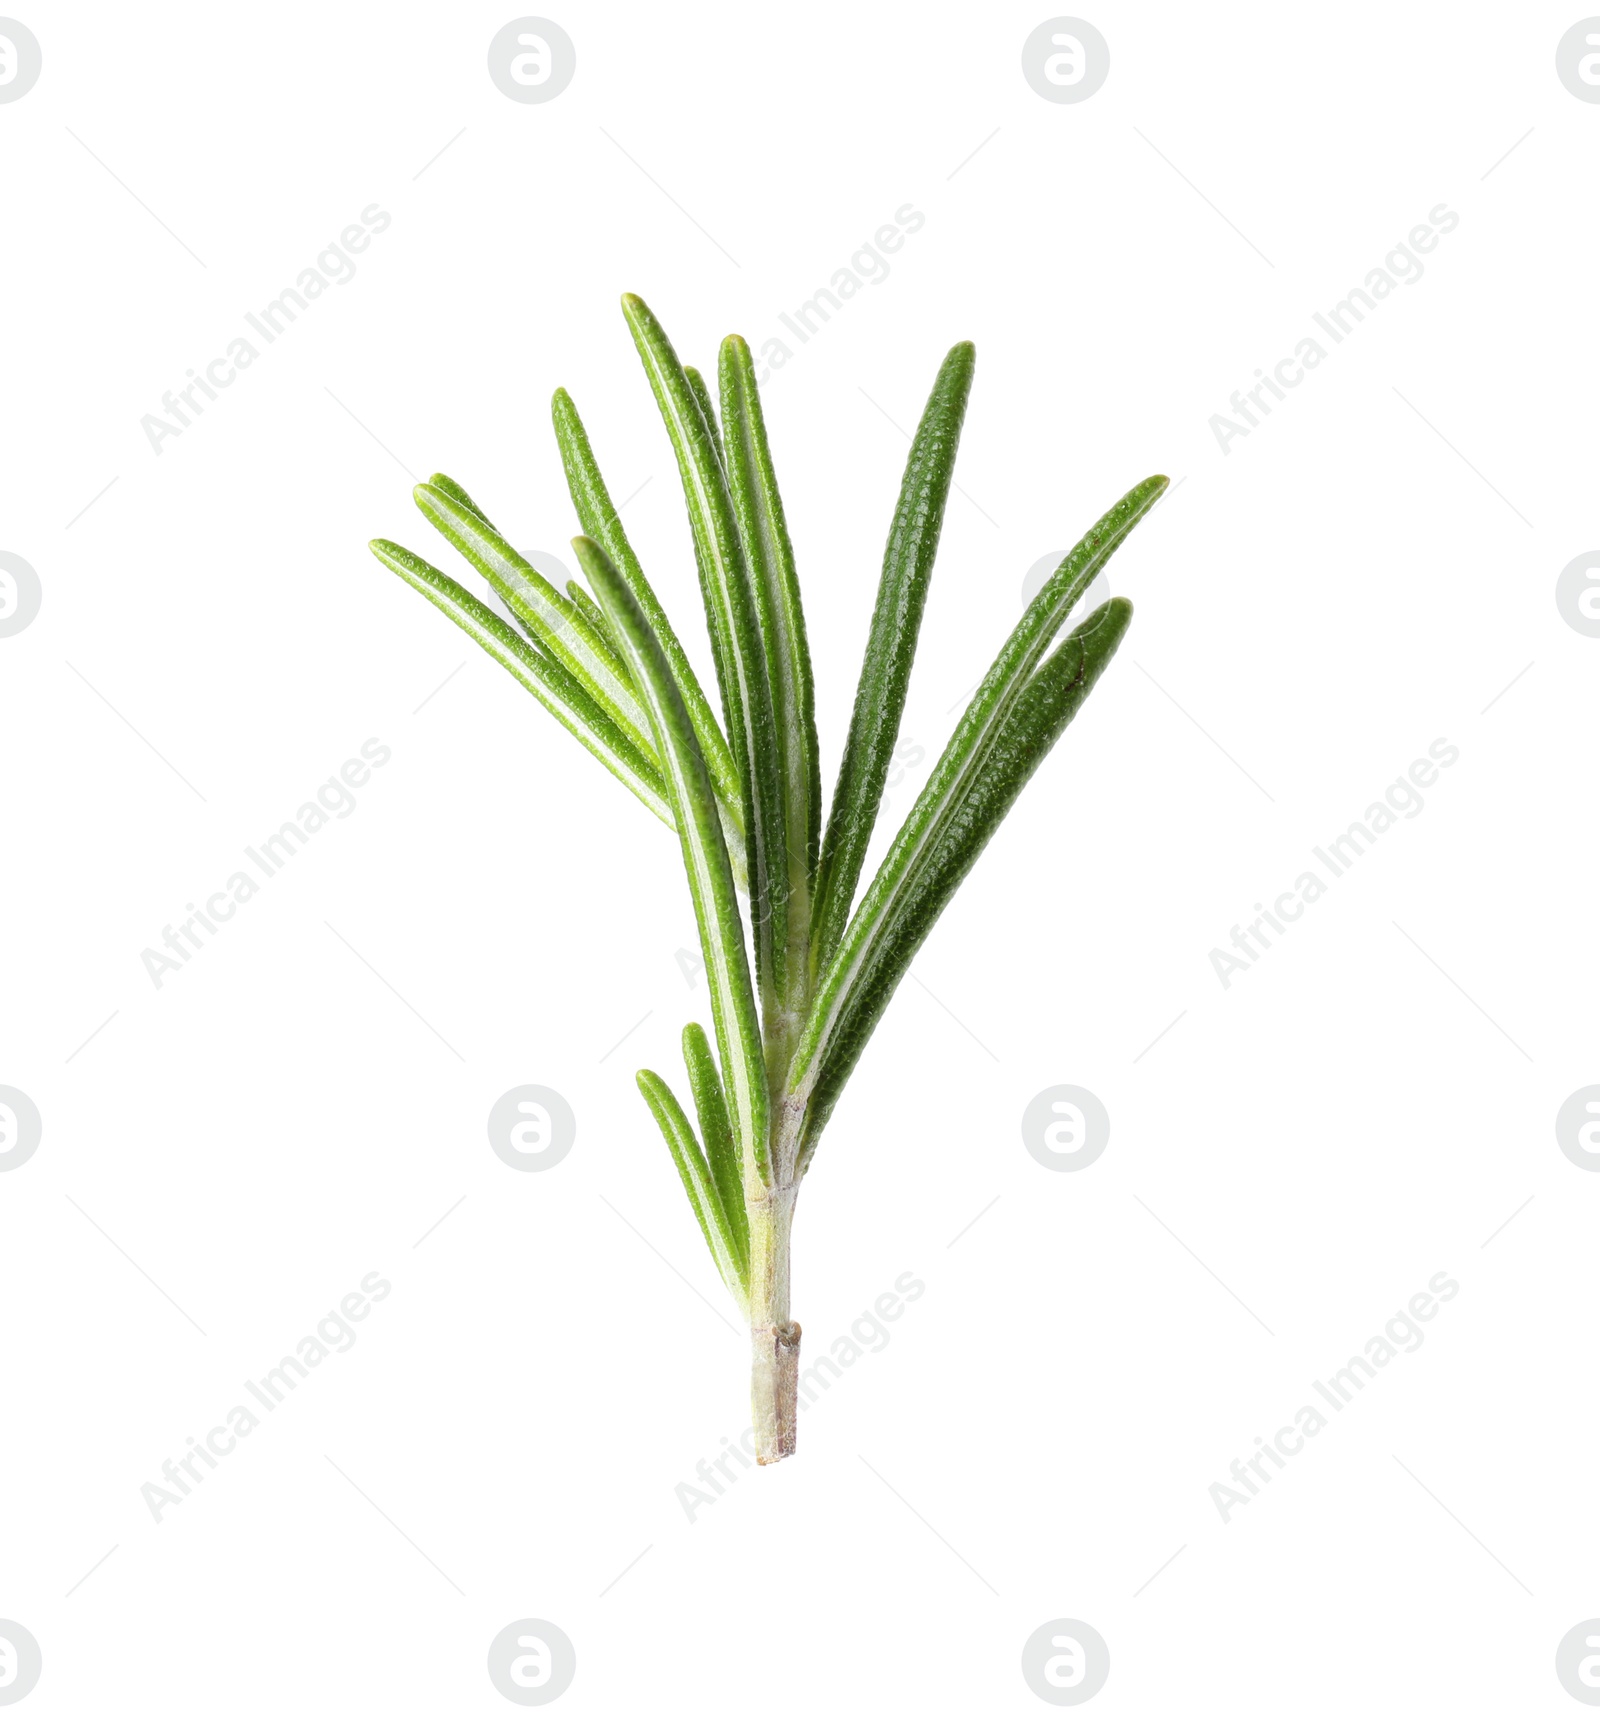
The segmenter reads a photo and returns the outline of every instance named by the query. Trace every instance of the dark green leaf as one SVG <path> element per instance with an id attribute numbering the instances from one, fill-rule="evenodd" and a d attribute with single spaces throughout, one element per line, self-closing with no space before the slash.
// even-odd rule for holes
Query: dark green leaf
<path id="1" fill-rule="evenodd" d="M 898 734 L 975 364 L 974 344 L 965 341 L 952 348 L 942 364 L 912 443 L 886 546 L 879 587 L 851 721 L 818 866 L 814 898 L 811 973 L 820 981 L 847 925 Z"/>
<path id="2" fill-rule="evenodd" d="M 1065 619 L 1106 561 L 1163 493 L 1168 480 L 1157 475 L 1134 488 L 1079 541 L 1028 608 L 974 696 L 872 882 L 820 982 L 789 1073 L 790 1110 L 785 1132 L 792 1132 L 795 1118 L 807 1107 L 824 1070 L 832 1065 L 834 1042 L 854 1016 L 871 977 L 893 944 L 893 927 L 903 905 L 922 885 L 922 877 L 973 786 L 978 783 L 1014 706 Z"/>
<path id="3" fill-rule="evenodd" d="M 784 805 L 786 880 L 772 884 L 773 915 L 781 924 L 774 937 L 786 950 L 782 1004 L 789 1019 L 777 1037 L 769 1025 L 769 1038 L 780 1061 L 785 1060 L 808 995 L 812 877 L 818 849 L 821 798 L 812 672 L 795 563 L 771 456 L 749 348 L 741 337 L 731 336 L 722 344 L 720 368 L 727 474 L 755 596 L 770 689 Z"/>
<path id="4" fill-rule="evenodd" d="M 1012 706 L 979 771 L 953 807 L 923 865 L 880 932 L 848 1006 L 835 1025 L 817 1084 L 809 1100 L 799 1167 L 803 1171 L 836 1100 L 889 1001 L 934 924 L 1031 777 L 1088 696 L 1124 636 L 1133 612 L 1128 600 L 1117 598 L 1100 607 L 1043 662 Z"/>

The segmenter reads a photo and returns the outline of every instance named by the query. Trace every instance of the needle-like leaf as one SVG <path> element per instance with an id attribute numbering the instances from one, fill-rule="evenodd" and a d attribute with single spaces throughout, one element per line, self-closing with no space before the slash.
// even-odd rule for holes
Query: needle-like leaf
<path id="1" fill-rule="evenodd" d="M 757 977 L 767 1018 L 775 1017 L 785 996 L 786 949 L 778 938 L 773 890 L 781 891 L 786 850 L 780 767 L 757 609 L 723 464 L 692 387 L 664 330 L 642 299 L 625 294 L 622 306 L 675 451 L 696 546 L 710 627 L 720 642 L 718 667 L 728 739 L 739 768 L 742 789 Z"/>
<path id="2" fill-rule="evenodd" d="M 684 366 L 684 373 L 699 405 L 710 436 L 720 458 L 726 463 L 726 450 L 709 389 L 702 374 L 693 366 Z"/>
<path id="3" fill-rule="evenodd" d="M 582 535 L 572 541 L 583 572 L 607 616 L 633 679 L 648 709 L 669 802 L 675 814 L 710 989 L 722 1074 L 743 1169 L 765 1180 L 770 1168 L 767 1137 L 769 1100 L 761 1036 L 733 876 L 714 793 L 704 759 L 662 646 L 632 591 L 596 542 Z"/>
<path id="4" fill-rule="evenodd" d="M 582 531 L 604 548 L 644 612 L 664 650 L 719 795 L 743 842 L 742 791 L 733 755 L 686 654 L 639 562 L 612 502 L 581 419 L 567 391 L 558 388 L 552 402 L 553 423 L 569 489 Z"/>
<path id="5" fill-rule="evenodd" d="M 449 497 L 476 516 L 491 530 L 495 530 L 486 513 L 458 483 L 443 473 L 436 473 L 430 476 L 429 484 Z"/>
<path id="6" fill-rule="evenodd" d="M 540 653 L 456 581 L 399 544 L 381 539 L 372 541 L 371 548 L 380 561 L 441 610 L 526 687 L 532 694 L 659 818 L 672 827 L 674 819 L 653 747 L 643 751 L 560 665 Z"/>
<path id="7" fill-rule="evenodd" d="M 799 1167 L 805 1169 L 830 1112 L 889 1001 L 934 924 L 1031 777 L 1080 708 L 1120 644 L 1132 617 L 1130 602 L 1117 597 L 1098 608 L 1039 667 L 1016 700 L 990 746 L 982 767 L 948 815 L 916 878 L 878 934 L 849 1006 L 837 1021 L 807 1113 Z"/>
<path id="8" fill-rule="evenodd" d="M 561 664 L 639 747 L 648 750 L 652 746 L 648 719 L 612 646 L 571 600 L 560 593 L 475 512 L 465 507 L 453 495 L 430 483 L 415 487 L 414 497 L 423 514 L 480 572 L 551 657 Z"/>
<path id="9" fill-rule="evenodd" d="M 682 1036 L 682 1048 L 709 1168 L 722 1202 L 741 1267 L 748 1275 L 749 1241 L 743 1178 L 724 1094 L 715 1059 L 703 1028 L 696 1022 L 685 1026 Z"/>
<path id="10" fill-rule="evenodd" d="M 573 603 L 612 649 L 615 654 L 616 650 L 602 611 L 587 590 L 577 580 L 568 580 L 567 593 Z M 618 657 L 620 663 L 621 656 L 619 652 Z"/>
<path id="11" fill-rule="evenodd" d="M 785 947 L 783 1005 L 790 1021 L 784 1028 L 785 1039 L 793 1039 L 808 994 L 812 880 L 819 843 L 821 790 L 814 708 L 813 677 L 795 563 L 771 456 L 750 351 L 742 337 L 729 336 L 721 348 L 720 371 L 727 474 L 752 581 L 767 668 L 784 807 L 786 879 L 771 890 L 776 939 Z"/>
<path id="12" fill-rule="evenodd" d="M 974 344 L 962 341 L 951 349 L 942 363 L 910 449 L 885 550 L 879 587 L 852 715 L 816 876 L 810 965 L 813 978 L 822 978 L 847 925 L 899 730 L 975 364 Z"/>
<path id="13" fill-rule="evenodd" d="M 789 1072 L 785 1132 L 792 1137 L 800 1128 L 812 1096 L 889 945 L 896 915 L 922 883 L 920 878 L 984 768 L 1014 706 L 1064 620 L 1107 560 L 1167 488 L 1167 478 L 1157 475 L 1134 488 L 1097 523 L 1069 553 L 1024 614 L 971 701 L 922 792 L 903 823 L 821 981 Z M 815 1131 L 805 1128 L 804 1136 L 814 1144 Z"/>
<path id="14" fill-rule="evenodd" d="M 747 1269 L 741 1265 L 722 1200 L 688 1120 L 667 1083 L 648 1069 L 637 1072 L 636 1082 L 660 1128 L 713 1259 L 723 1280 L 742 1307 L 747 1297 Z"/>

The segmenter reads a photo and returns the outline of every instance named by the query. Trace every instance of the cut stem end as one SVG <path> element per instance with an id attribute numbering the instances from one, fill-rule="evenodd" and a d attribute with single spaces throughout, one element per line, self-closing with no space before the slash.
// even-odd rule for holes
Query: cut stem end
<path id="1" fill-rule="evenodd" d="M 791 1320 L 775 1325 L 752 1328 L 752 1407 L 758 1465 L 770 1465 L 794 1455 L 796 1444 L 801 1325 Z"/>

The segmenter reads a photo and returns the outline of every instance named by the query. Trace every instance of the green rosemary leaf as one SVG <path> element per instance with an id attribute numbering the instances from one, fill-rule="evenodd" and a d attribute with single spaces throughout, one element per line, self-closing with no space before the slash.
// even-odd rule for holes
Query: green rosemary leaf
<path id="1" fill-rule="evenodd" d="M 552 418 L 568 485 L 582 531 L 602 546 L 638 601 L 663 647 L 693 725 L 717 791 L 739 835 L 740 868 L 743 862 L 742 791 L 733 755 L 686 654 L 645 574 L 614 508 L 591 445 L 576 408 L 566 390 L 556 390 L 552 403 Z"/>
<path id="2" fill-rule="evenodd" d="M 728 739 L 738 764 L 741 781 L 757 977 L 767 1019 L 774 1019 L 785 996 L 786 949 L 776 937 L 780 924 L 774 908 L 774 890 L 781 894 L 786 850 L 780 766 L 756 604 L 723 465 L 691 386 L 662 327 L 641 299 L 625 294 L 622 306 L 675 451 L 695 542 L 710 627 L 720 642 L 718 665 Z"/>
<path id="3" fill-rule="evenodd" d="M 792 1038 L 808 995 L 812 880 L 819 844 L 821 793 L 811 664 L 796 568 L 772 460 L 750 350 L 742 338 L 731 335 L 721 348 L 720 374 L 729 484 L 753 584 L 769 682 L 784 806 L 784 830 L 787 846 L 785 891 L 773 890 L 773 912 L 783 923 L 779 935 L 787 950 L 785 1004 L 792 1021 L 787 1037 Z"/>
<path id="4" fill-rule="evenodd" d="M 710 989 L 723 1078 L 743 1169 L 764 1181 L 769 1174 L 767 1076 L 741 918 L 715 796 L 701 750 L 661 644 L 631 590 L 596 541 L 580 536 L 572 541 L 583 572 L 609 620 L 632 677 L 648 709 L 669 803 L 675 814 Z"/>
<path id="5" fill-rule="evenodd" d="M 693 366 L 684 366 L 684 373 L 699 406 L 709 434 L 720 458 L 726 467 L 726 454 L 723 439 L 709 389 L 702 374 Z"/>
<path id="6" fill-rule="evenodd" d="M 748 1276 L 749 1258 L 749 1239 L 743 1180 L 718 1068 L 704 1030 L 697 1022 L 686 1025 L 682 1035 L 683 1054 L 710 1172 L 720 1197 L 741 1269 Z"/>
<path id="7" fill-rule="evenodd" d="M 942 364 L 911 445 L 885 549 L 880 582 L 849 729 L 819 861 L 814 895 L 811 974 L 821 979 L 847 926 L 898 734 L 975 365 L 974 344 L 965 341 L 951 348 Z"/>
<path id="8" fill-rule="evenodd" d="M 430 476 L 429 484 L 449 497 L 475 515 L 487 526 L 493 530 L 493 526 L 486 513 L 459 484 L 443 473 L 436 473 Z"/>
<path id="9" fill-rule="evenodd" d="M 971 701 L 922 792 L 901 827 L 838 947 L 818 989 L 788 1075 L 794 1116 L 803 1114 L 831 1057 L 835 1041 L 854 1014 L 892 936 L 895 916 L 921 884 L 921 877 L 969 791 L 978 780 L 1014 707 L 1059 628 L 1100 569 L 1167 488 L 1167 478 L 1157 475 L 1134 488 L 1079 541 L 1028 608 Z"/>
<path id="10" fill-rule="evenodd" d="M 642 751 L 560 665 L 542 655 L 491 610 L 444 573 L 395 542 L 373 540 L 370 547 L 381 562 L 440 609 L 526 687 L 533 695 L 660 819 L 671 827 L 675 822 L 653 746 Z"/>
<path id="11" fill-rule="evenodd" d="M 1120 644 L 1132 617 L 1130 602 L 1117 597 L 1097 609 L 1040 666 L 1012 706 L 975 776 L 952 808 L 914 881 L 880 930 L 849 1005 L 834 1027 L 816 1087 L 809 1101 L 798 1168 L 805 1170 L 829 1114 L 889 1001 L 934 924 L 1031 777 L 1080 708 Z"/>
<path id="12" fill-rule="evenodd" d="M 617 649 L 609 634 L 609 628 L 598 605 L 584 587 L 577 580 L 568 580 L 567 593 L 572 602 L 616 654 Z M 621 656 L 618 652 L 617 657 L 621 663 Z"/>
<path id="13" fill-rule="evenodd" d="M 646 1069 L 635 1074 L 637 1083 L 662 1133 L 720 1276 L 743 1307 L 747 1296 L 747 1272 L 741 1265 L 720 1196 L 688 1120 L 668 1085 L 655 1073 Z"/>
<path id="14" fill-rule="evenodd" d="M 440 488 L 426 483 L 415 488 L 414 496 L 423 514 L 476 567 L 549 655 L 567 670 L 641 749 L 652 747 L 648 719 L 613 648 L 570 600 L 561 594 L 481 518 Z"/>

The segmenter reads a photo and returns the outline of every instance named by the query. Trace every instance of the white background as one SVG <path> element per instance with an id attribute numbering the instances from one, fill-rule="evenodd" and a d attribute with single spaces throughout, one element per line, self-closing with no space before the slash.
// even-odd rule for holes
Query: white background
<path id="1" fill-rule="evenodd" d="M 1565 1719 L 1555 1644 L 1600 1604 L 1594 1581 L 1594 1236 L 1600 1184 L 1558 1152 L 1556 1108 L 1596 1079 L 1593 689 L 1600 648 L 1557 612 L 1556 573 L 1600 539 L 1595 513 L 1594 177 L 1599 119 L 1554 73 L 1571 7 L 1201 8 L 1094 0 L 1111 76 L 1081 105 L 1040 100 L 1019 67 L 1043 8 L 560 4 L 578 73 L 548 105 L 506 100 L 485 70 L 506 7 L 132 8 L 30 4 L 44 76 L 0 117 L 7 197 L 3 547 L 40 572 L 40 616 L 1 645 L 7 876 L 2 1080 L 38 1103 L 43 1146 L 0 1184 L 4 1501 L 0 1604 L 45 1650 L 31 1717 L 504 1719 L 484 1652 L 511 1619 L 552 1619 L 578 1648 L 566 1718 L 1038 1718 L 1020 1648 L 1048 1618 L 1088 1620 L 1112 1649 L 1095 1717 Z M 1153 470 L 1177 486 L 1111 566 L 1137 613 L 1122 654 L 929 941 L 834 1117 L 798 1211 L 794 1313 L 823 1347 L 908 1270 L 927 1292 L 808 1414 L 794 1463 L 746 1475 L 690 1523 L 674 1490 L 746 1423 L 746 1347 L 630 1074 L 648 1063 L 678 1082 L 678 1030 L 708 1007 L 676 957 L 695 940 L 674 842 L 525 693 L 368 555 L 380 533 L 456 567 L 408 500 L 409 475 L 458 477 L 520 545 L 560 551 L 574 528 L 546 411 L 558 383 L 575 394 L 650 573 L 710 681 L 682 502 L 616 296 L 638 290 L 702 367 L 730 328 L 761 342 L 908 202 L 926 224 L 765 389 L 810 623 L 826 784 L 838 760 L 908 429 L 950 342 L 976 340 L 978 375 L 904 726 L 923 763 L 891 796 L 889 831 L 1017 613 L 1023 575 Z M 140 1491 L 371 1270 L 394 1288 L 338 1354 L 157 1525 Z M 1462 1291 L 1330 1427 L 1225 1525 L 1208 1491 L 1440 1270 Z M 373 736 L 393 751 L 358 799 L 158 990 L 139 958 Z M 1461 759 L 1260 962 L 1222 988 L 1208 956 L 1442 736 Z M 159 456 L 139 425 L 373 202 L 393 221 L 334 287 Z M 1223 454 L 1207 424 L 1442 202 L 1460 225 L 1269 419 Z M 551 1173 L 515 1173 L 491 1155 L 483 1122 L 498 1095 L 531 1081 L 571 1101 L 578 1144 Z M 1078 1175 L 1031 1160 L 1018 1132 L 1025 1104 L 1057 1082 L 1090 1088 L 1110 1110 L 1110 1149 Z"/>

